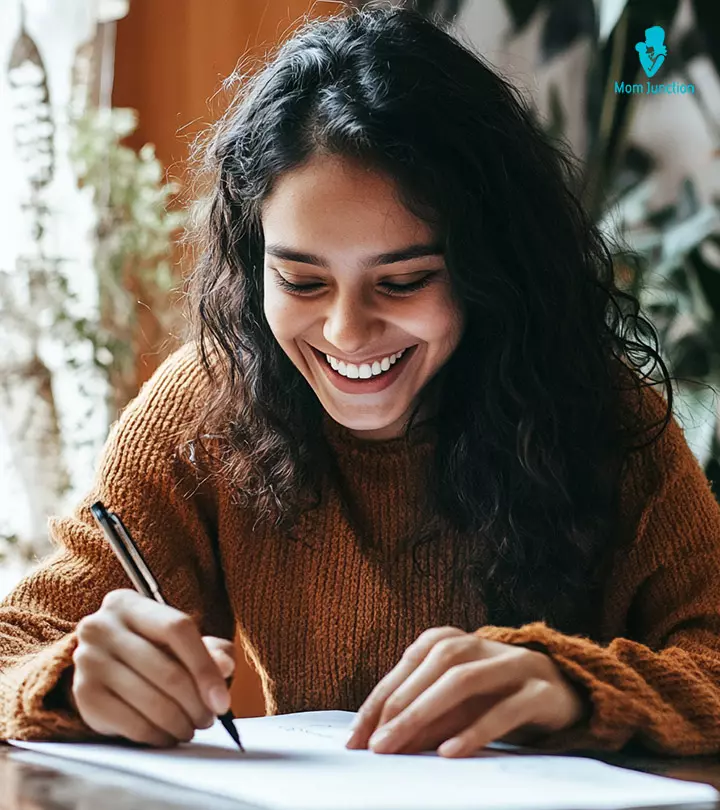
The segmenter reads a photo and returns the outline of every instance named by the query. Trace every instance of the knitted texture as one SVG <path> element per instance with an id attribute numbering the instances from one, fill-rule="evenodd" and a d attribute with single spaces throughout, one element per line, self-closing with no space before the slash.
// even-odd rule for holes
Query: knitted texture
<path id="1" fill-rule="evenodd" d="M 262 672 L 267 713 L 328 709 L 356 710 L 376 684 L 421 632 L 432 626 L 452 625 L 494 640 L 545 650 L 590 701 L 592 710 L 581 726 L 546 737 L 540 744 L 549 749 L 618 749 L 632 739 L 665 753 L 694 754 L 720 752 L 720 512 L 705 476 L 674 419 L 659 441 L 631 457 L 623 474 L 619 532 L 632 540 L 618 545 L 602 597 L 601 619 L 591 638 L 564 635 L 539 622 L 515 628 L 486 626 L 486 608 L 456 573 L 465 569 L 470 544 L 451 533 L 415 552 L 402 542 L 426 515 L 426 477 L 435 440 L 431 434 L 366 443 L 327 417 L 324 426 L 341 468 L 368 526 L 362 543 L 349 526 L 334 487 L 327 487 L 319 504 L 302 515 L 291 538 L 248 512 L 231 486 L 201 475 L 176 452 L 179 430 L 202 395 L 205 378 L 191 347 L 185 347 L 165 362 L 111 429 L 93 489 L 72 516 L 49 522 L 56 551 L 0 604 L 0 739 L 88 739 L 96 735 L 58 699 L 57 682 L 72 663 L 77 621 L 98 609 L 108 591 L 130 585 L 95 524 L 88 507 L 99 498 L 127 523 L 170 604 L 194 617 L 203 634 L 232 638 L 236 625 Z M 650 416 L 660 414 L 664 402 L 649 390 L 643 395 Z"/>

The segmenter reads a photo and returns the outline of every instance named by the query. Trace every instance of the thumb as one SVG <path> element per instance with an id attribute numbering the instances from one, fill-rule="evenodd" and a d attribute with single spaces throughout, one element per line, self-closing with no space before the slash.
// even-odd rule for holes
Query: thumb
<path id="1" fill-rule="evenodd" d="M 210 655 L 216 664 L 223 678 L 228 679 L 233 675 L 235 668 L 235 648 L 233 643 L 225 639 L 210 636 L 206 636 L 202 639 Z"/>

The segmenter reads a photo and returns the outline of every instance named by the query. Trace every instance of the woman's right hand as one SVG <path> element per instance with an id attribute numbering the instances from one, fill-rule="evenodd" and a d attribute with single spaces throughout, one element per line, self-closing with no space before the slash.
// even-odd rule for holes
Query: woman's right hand
<path id="1" fill-rule="evenodd" d="M 74 670 L 71 689 L 71 697 L 83 721 L 93 730 L 103 735 L 124 737 L 133 741 L 159 747 L 167 747 L 191 739 L 196 729 L 210 727 L 217 715 L 229 710 L 230 698 L 225 680 L 233 673 L 235 661 L 232 641 L 213 637 L 202 637 L 191 617 L 171 607 L 156 602 L 131 590 L 120 589 L 108 593 L 98 611 L 82 619 L 77 626 L 78 644 L 73 656 Z"/>

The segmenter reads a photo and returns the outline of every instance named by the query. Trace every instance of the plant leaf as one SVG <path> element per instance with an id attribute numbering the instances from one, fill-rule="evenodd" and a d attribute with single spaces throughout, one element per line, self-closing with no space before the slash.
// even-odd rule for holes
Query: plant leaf
<path id="1" fill-rule="evenodd" d="M 703 255 L 699 244 L 688 254 L 688 261 L 692 264 L 696 277 L 715 318 L 720 320 L 720 272 L 714 267 L 707 262 Z"/>
<path id="2" fill-rule="evenodd" d="M 627 4 L 627 0 L 595 0 L 596 6 L 596 14 L 598 21 L 598 40 L 601 45 L 605 43 L 617 24 Z"/>
<path id="3" fill-rule="evenodd" d="M 592 0 L 553 0 L 542 32 L 540 53 L 541 63 L 545 63 L 566 50 L 577 40 L 584 36 L 596 36 L 596 24 L 595 7 Z"/>
<path id="4" fill-rule="evenodd" d="M 687 64 L 697 57 L 705 53 L 707 45 L 705 38 L 700 34 L 696 28 L 689 28 L 679 41 L 675 49 L 677 53 L 680 64 Z"/>
<path id="5" fill-rule="evenodd" d="M 515 35 L 521 32 L 529 22 L 536 12 L 542 3 L 542 0 L 505 0 L 505 6 L 510 15 L 513 28 L 512 34 Z"/>
<path id="6" fill-rule="evenodd" d="M 645 38 L 645 29 L 651 24 L 663 24 L 669 28 L 676 14 L 679 0 L 653 0 L 651 21 L 646 0 L 629 0 L 622 15 L 604 44 L 593 56 L 588 73 L 587 113 L 589 149 L 587 163 L 587 179 L 584 202 L 596 220 L 607 203 L 603 197 L 610 186 L 624 148 L 623 144 L 636 98 L 634 94 L 615 94 L 615 82 L 624 80 L 633 83 L 640 69 L 635 44 Z"/>
<path id="7" fill-rule="evenodd" d="M 561 101 L 559 89 L 556 83 L 551 83 L 549 87 L 549 115 L 548 120 L 545 126 L 545 130 L 549 137 L 553 139 L 560 139 L 565 131 L 566 118 L 564 109 Z"/>
<path id="8" fill-rule="evenodd" d="M 704 40 L 705 50 L 715 66 L 715 70 L 720 74 L 720 3 L 716 0 L 692 0 L 692 3 L 698 34 Z"/>

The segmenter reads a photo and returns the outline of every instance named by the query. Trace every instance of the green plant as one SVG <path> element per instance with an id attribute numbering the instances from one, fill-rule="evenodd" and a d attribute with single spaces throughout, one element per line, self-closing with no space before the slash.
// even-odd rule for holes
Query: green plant
<path id="1" fill-rule="evenodd" d="M 578 191 L 591 215 L 619 249 L 616 258 L 618 282 L 638 296 L 643 309 L 658 330 L 662 354 L 678 383 L 676 412 L 684 424 L 689 441 L 715 489 L 720 495 L 720 445 L 717 438 L 720 420 L 713 390 L 720 387 L 720 262 L 718 254 L 720 227 L 720 198 L 702 206 L 690 177 L 683 180 L 681 191 L 674 203 L 656 211 L 651 208 L 655 160 L 631 141 L 631 128 L 639 96 L 614 92 L 617 81 L 636 83 L 644 79 L 634 46 L 649 25 L 663 25 L 669 31 L 678 12 L 679 0 L 628 0 L 612 3 L 583 0 L 573 4 L 560 0 L 507 4 L 515 7 L 514 22 L 522 26 L 543 5 L 547 11 L 542 39 L 541 58 L 548 61 L 582 36 L 589 36 L 593 42 L 587 76 L 587 150 L 583 187 Z M 720 66 L 720 40 L 715 33 L 720 25 L 720 5 L 702 0 L 691 0 L 696 24 L 668 49 L 663 72 L 691 84 L 688 66 L 695 57 L 706 54 L 718 70 Z M 718 124 L 696 85 L 694 98 L 710 132 L 720 144 Z M 553 134 L 563 135 L 563 115 L 557 104 L 550 121 Z M 621 246 L 628 244 L 634 255 L 628 256 Z"/>
<path id="2" fill-rule="evenodd" d="M 96 226 L 93 260 L 97 289 L 96 307 L 92 306 L 93 296 L 79 286 L 66 257 L 48 254 L 43 236 L 51 212 L 39 194 L 49 174 L 39 172 L 49 151 L 42 142 L 30 144 L 18 136 L 31 170 L 35 194 L 31 200 L 34 246 L 18 258 L 13 269 L 0 269 L 0 342 L 4 346 L 0 368 L 0 409 L 9 432 L 8 451 L 15 459 L 15 472 L 31 492 L 41 519 L 20 537 L 13 527 L 0 526 L 0 557 L 28 560 L 46 551 L 47 534 L 43 516 L 51 513 L 69 485 L 62 449 L 73 441 L 64 436 L 55 400 L 53 373 L 45 364 L 40 347 L 49 335 L 55 347 L 62 347 L 62 362 L 68 367 L 86 369 L 90 358 L 108 382 L 108 421 L 113 422 L 122 406 L 136 393 L 137 304 L 147 307 L 163 330 L 172 332 L 179 314 L 173 304 L 173 278 L 170 265 L 174 233 L 185 223 L 184 212 L 168 210 L 177 186 L 163 180 L 163 170 L 150 144 L 136 152 L 121 142 L 134 131 L 137 121 L 134 111 L 122 109 L 93 110 L 73 123 L 71 157 L 79 182 L 92 197 Z M 89 411 L 97 408 L 96 394 L 87 396 L 79 403 Z M 79 391 L 90 394 L 83 381 Z"/>
<path id="3" fill-rule="evenodd" d="M 4 533 L 0 534 L 0 564 L 5 562 L 11 555 L 10 552 L 18 547 L 20 539 L 17 534 L 13 532 L 14 533 Z"/>
<path id="4" fill-rule="evenodd" d="M 135 350 L 137 335 L 137 304 L 147 307 L 159 322 L 163 331 L 172 332 L 178 318 L 173 302 L 175 283 L 171 267 L 173 236 L 185 223 L 185 211 L 171 209 L 170 205 L 179 188 L 177 184 L 164 181 L 164 171 L 151 144 L 146 144 L 137 152 L 121 142 L 136 129 L 137 118 L 135 110 L 113 108 L 93 110 L 75 122 L 71 156 L 81 185 L 92 189 L 97 216 L 95 264 L 99 293 L 99 312 L 97 318 L 73 317 L 69 306 L 58 312 L 59 320 L 69 322 L 77 337 L 91 341 L 95 362 L 107 372 L 113 399 L 113 411 L 117 412 L 135 393 Z M 63 292 L 70 294 L 66 284 Z"/>
<path id="5" fill-rule="evenodd" d="M 592 42 L 587 73 L 585 121 L 587 146 L 582 187 L 576 190 L 593 218 L 618 248 L 615 258 L 619 283 L 636 293 L 645 312 L 658 330 L 662 354 L 678 383 L 676 412 L 681 416 L 689 441 L 716 491 L 720 495 L 720 418 L 712 389 L 720 387 L 720 198 L 702 206 L 691 180 L 686 178 L 676 202 L 658 211 L 651 209 L 655 160 L 631 141 L 631 128 L 638 101 L 637 95 L 614 92 L 617 80 L 635 83 L 644 78 L 635 48 L 649 25 L 663 25 L 669 32 L 679 10 L 678 0 L 503 0 L 511 21 L 510 38 L 519 35 L 534 19 L 541 22 L 539 62 L 544 65 L 584 37 Z M 699 55 L 706 55 L 720 75 L 720 4 L 715 0 L 689 0 L 696 25 L 670 44 L 662 72 L 690 84 L 688 65 Z M 549 86 L 549 119 L 543 123 L 550 136 L 562 138 L 566 130 L 567 117 L 557 86 Z M 411 3 L 424 13 L 439 13 L 450 18 L 473 0 L 415 0 Z M 694 97 L 709 129 L 720 145 L 720 126 L 698 86 Z"/>

